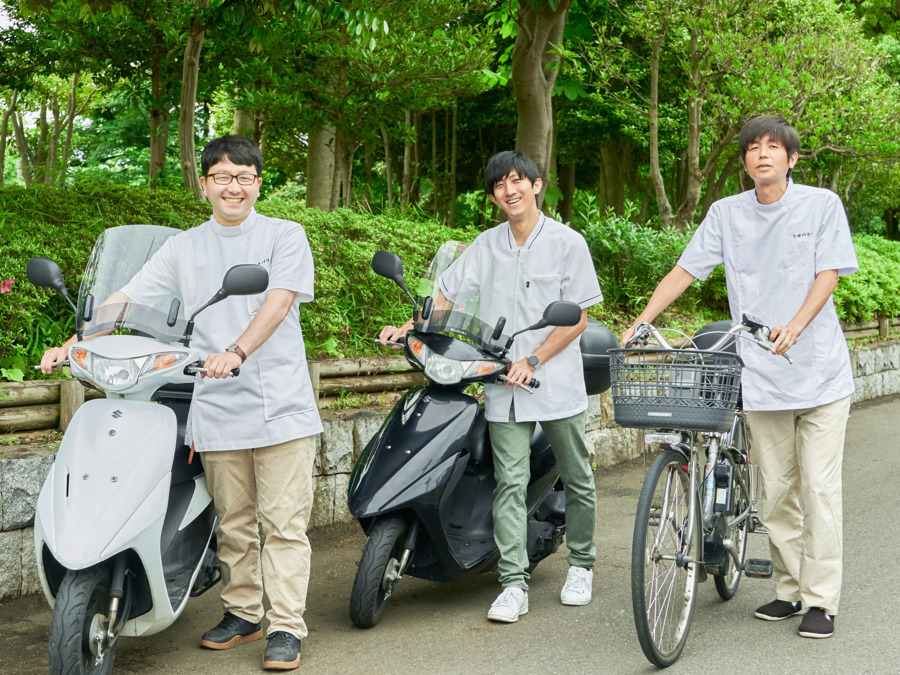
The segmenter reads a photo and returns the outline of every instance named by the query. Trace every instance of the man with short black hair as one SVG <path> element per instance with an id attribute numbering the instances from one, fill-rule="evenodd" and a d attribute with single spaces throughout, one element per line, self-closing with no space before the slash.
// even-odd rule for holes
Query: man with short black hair
<path id="1" fill-rule="evenodd" d="M 294 669 L 300 664 L 300 640 L 308 634 L 303 618 L 309 577 L 310 547 L 306 532 L 313 500 L 312 477 L 316 435 L 323 430 L 308 373 L 299 318 L 299 303 L 313 301 L 313 261 L 305 232 L 300 224 L 259 215 L 254 208 L 261 189 L 262 156 L 256 142 L 239 134 L 210 140 L 201 155 L 203 193 L 213 209 L 210 221 L 170 238 L 116 296 L 152 307 L 158 299 L 181 297 L 186 316 L 191 314 L 216 293 L 229 267 L 246 263 L 263 265 L 269 273 L 269 289 L 261 295 L 228 297 L 197 316 L 193 345 L 209 355 L 203 363 L 207 372 L 195 385 L 185 441 L 200 453 L 218 519 L 218 553 L 223 581 L 222 597 L 225 613 L 221 622 L 202 636 L 200 645 L 212 649 L 227 649 L 262 638 L 263 592 L 269 599 L 267 643 L 262 667 L 275 670 Z M 75 337 L 60 348 L 48 350 L 41 361 L 44 372 L 66 357 Z M 223 380 L 240 366 L 240 378 Z M 265 533 L 265 544 L 260 543 L 259 522 Z"/>
<path id="2" fill-rule="evenodd" d="M 858 266 L 845 211 L 839 197 L 829 190 L 794 184 L 789 176 L 799 157 L 799 134 L 784 118 L 766 115 L 749 120 L 740 132 L 739 145 L 744 169 L 753 181 L 755 189 L 715 202 L 673 270 L 662 280 L 633 326 L 622 335 L 623 346 L 639 321 L 651 322 L 697 279 L 705 279 L 718 264 L 724 263 L 730 310 L 734 322 L 749 312 L 772 326 L 772 354 L 779 355 L 790 349 L 793 366 L 739 340 L 736 347 L 743 360 L 742 393 L 753 441 L 752 454 L 760 473 L 763 492 L 761 519 L 768 533 L 775 574 L 775 600 L 756 609 L 755 617 L 776 622 L 806 611 L 798 631 L 802 637 L 825 638 L 832 636 L 840 597 L 842 569 L 842 520 L 841 473 L 845 430 L 854 386 L 848 350 L 832 299 L 839 276 L 856 272 Z"/>
<path id="3" fill-rule="evenodd" d="M 494 324 L 500 315 L 507 317 L 506 330 L 513 333 L 537 322 L 551 301 L 569 300 L 582 306 L 581 322 L 571 327 L 550 327 L 521 334 L 513 344 L 507 384 L 485 384 L 486 413 L 492 447 L 496 485 L 493 507 L 494 535 L 501 556 L 498 568 L 503 591 L 488 611 L 489 620 L 512 623 L 529 610 L 528 597 L 527 511 L 524 504 L 530 469 L 530 440 L 538 421 L 554 451 L 566 496 L 566 543 L 570 551 L 568 576 L 559 598 L 564 605 L 587 605 L 592 598 L 596 497 L 588 447 L 584 439 L 585 415 L 588 405 L 578 338 L 587 326 L 587 308 L 603 300 L 587 244 L 581 234 L 541 213 L 536 201 L 543 185 L 535 163 L 520 152 L 502 152 L 490 158 L 485 171 L 485 188 L 491 201 L 507 215 L 508 221 L 481 234 L 441 276 L 435 307 L 463 303 L 479 292 L 482 319 Z M 385 327 L 380 336 L 384 343 L 405 334 L 413 325 L 412 320 L 401 328 Z M 531 396 L 518 386 L 529 384 L 537 372 L 541 384 Z"/>

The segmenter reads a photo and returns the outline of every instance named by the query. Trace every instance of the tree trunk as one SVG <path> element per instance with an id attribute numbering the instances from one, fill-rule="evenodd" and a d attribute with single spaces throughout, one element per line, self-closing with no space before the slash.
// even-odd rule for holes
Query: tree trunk
<path id="1" fill-rule="evenodd" d="M 455 220 L 457 189 L 457 166 L 458 144 L 458 107 L 454 99 L 452 117 L 451 163 L 449 179 L 449 210 L 448 223 L 450 227 L 455 227 Z"/>
<path id="2" fill-rule="evenodd" d="M 886 238 L 893 240 L 900 240 L 900 221 L 900 209 L 895 209 L 889 208 L 884 211 L 883 217 L 886 224 Z"/>
<path id="3" fill-rule="evenodd" d="M 553 140 L 552 91 L 558 72 L 559 56 L 549 53 L 553 46 L 561 44 L 568 11 L 572 0 L 558 0 L 554 10 L 548 2 L 522 3 L 517 18 L 518 29 L 515 41 L 511 63 L 511 75 L 517 106 L 518 116 L 515 148 L 530 157 L 536 163 L 544 184 L 538 199 L 539 208 L 548 183 Z"/>
<path id="4" fill-rule="evenodd" d="M 8 136 L 8 131 L 9 119 L 14 113 L 17 102 L 18 94 L 18 89 L 13 90 L 9 106 L 5 110 L 2 117 L 2 121 L 0 121 L 0 186 L 4 184 L 5 162 L 6 148 Z"/>
<path id="5" fill-rule="evenodd" d="M 700 220 L 702 221 L 706 216 L 712 204 L 721 198 L 724 187 L 729 178 L 734 175 L 737 169 L 737 160 L 739 155 L 736 153 L 727 159 L 720 173 L 714 182 L 708 179 L 707 188 L 704 197 Z"/>
<path id="6" fill-rule="evenodd" d="M 23 121 L 21 115 L 13 113 L 12 117 L 14 136 L 19 157 L 19 172 L 26 187 L 29 187 L 32 183 L 33 169 L 32 165 L 31 152 L 27 139 L 24 133 Z"/>
<path id="7" fill-rule="evenodd" d="M 169 111 L 163 107 L 162 100 L 163 93 L 162 88 L 162 62 L 154 61 L 151 65 L 151 92 L 152 102 L 150 112 L 150 155 L 149 178 L 150 187 L 155 189 L 158 176 L 165 166 L 169 126 Z"/>
<path id="8" fill-rule="evenodd" d="M 341 172 L 342 190 L 343 206 L 348 209 L 353 208 L 352 181 L 352 172 L 355 153 L 358 148 L 358 144 L 345 153 L 346 157 L 342 157 L 341 162 Z"/>
<path id="9" fill-rule="evenodd" d="M 192 192 L 198 201 L 203 199 L 201 186 L 199 181 L 194 134 L 194 111 L 196 104 L 200 59 L 204 38 L 204 22 L 202 18 L 196 17 L 191 19 L 184 55 L 182 85 L 179 119 L 179 152 L 182 176 L 185 189 Z M 207 7 L 210 0 L 195 0 L 195 7 L 199 9 Z"/>
<path id="10" fill-rule="evenodd" d="M 409 199 L 411 204 L 418 205 L 420 198 L 421 176 L 423 164 L 422 157 L 423 153 L 422 134 L 422 113 L 416 112 L 413 118 L 413 124 L 415 136 L 415 142 L 413 146 L 412 171 L 412 176 Z"/>
<path id="11" fill-rule="evenodd" d="M 63 185 L 65 182 L 68 164 L 71 151 L 74 123 L 74 119 L 76 115 L 77 97 L 77 89 L 80 78 L 80 73 L 76 72 L 73 76 L 72 84 L 69 95 L 65 123 L 66 134 L 62 152 L 60 159 L 60 168 L 57 181 L 57 185 Z"/>
<path id="12" fill-rule="evenodd" d="M 700 151 L 703 96 L 700 87 L 702 76 L 698 45 L 699 41 L 698 30 L 694 29 L 691 33 L 690 48 L 690 58 L 691 68 L 688 91 L 688 144 L 685 169 L 686 179 L 684 197 L 680 202 L 673 223 L 678 230 L 684 231 L 692 224 L 700 201 L 704 176 L 700 168 Z"/>
<path id="13" fill-rule="evenodd" d="M 371 144 L 367 142 L 364 149 L 364 166 L 366 177 L 366 187 L 364 197 L 366 210 L 371 212 L 371 204 L 373 197 L 373 167 L 374 159 Z"/>
<path id="14" fill-rule="evenodd" d="M 407 212 L 412 179 L 411 173 L 413 154 L 413 148 L 412 144 L 408 142 L 404 142 L 404 147 L 402 171 L 401 182 L 401 196 L 400 207 L 402 215 Z M 404 121 L 407 131 L 412 122 L 410 109 L 404 109 Z"/>
<path id="15" fill-rule="evenodd" d="M 650 145 L 650 177 L 656 196 L 661 225 L 665 227 L 670 225 L 672 221 L 672 207 L 666 195 L 665 185 L 660 166 L 659 153 L 659 82 L 660 54 L 663 38 L 661 37 L 653 42 L 652 47 L 650 78 L 650 99 L 648 108 Z"/>
<path id="16" fill-rule="evenodd" d="M 316 129 L 309 133 L 308 140 L 306 172 L 307 191 L 306 196 L 306 206 L 310 208 L 318 208 L 324 212 L 330 211 L 335 158 L 334 151 L 335 132 L 333 127 Z"/>
<path id="17" fill-rule="evenodd" d="M 573 215 L 575 180 L 576 165 L 575 162 L 571 162 L 559 165 L 559 184 L 562 194 L 559 211 L 560 215 L 564 223 L 571 223 Z"/>
<path id="18" fill-rule="evenodd" d="M 335 130 L 334 153 L 334 161 L 332 174 L 331 195 L 328 211 L 333 211 L 340 205 L 342 170 L 342 164 L 344 153 L 344 129 L 338 125 Z"/>
<path id="19" fill-rule="evenodd" d="M 390 140 L 386 126 L 382 124 L 381 127 L 381 133 L 383 142 L 385 157 L 385 170 L 386 174 L 388 209 L 392 209 L 393 195 L 393 178 L 391 164 Z"/>
<path id="20" fill-rule="evenodd" d="M 432 155 L 431 172 L 432 190 L 433 212 L 435 219 L 439 211 L 439 202 L 438 198 L 439 192 L 437 174 L 437 138 L 436 115 L 436 111 L 433 110 L 431 115 L 432 137 Z"/>
<path id="21" fill-rule="evenodd" d="M 41 102 L 40 110 L 38 118 L 38 129 L 39 133 L 37 141 L 35 145 L 32 166 L 33 167 L 32 178 L 35 183 L 44 183 L 48 174 L 47 159 L 47 140 L 48 136 L 47 107 L 47 100 L 45 97 Z"/>
<path id="22" fill-rule="evenodd" d="M 602 141 L 600 147 L 601 170 L 600 203 L 601 211 L 611 207 L 615 213 L 620 215 L 624 212 L 625 190 L 622 169 L 620 165 L 621 149 L 618 143 L 609 141 Z"/>
<path id="23" fill-rule="evenodd" d="M 253 115 L 250 111 L 239 109 L 233 110 L 233 120 L 232 133 L 253 137 L 256 127 L 256 121 Z"/>

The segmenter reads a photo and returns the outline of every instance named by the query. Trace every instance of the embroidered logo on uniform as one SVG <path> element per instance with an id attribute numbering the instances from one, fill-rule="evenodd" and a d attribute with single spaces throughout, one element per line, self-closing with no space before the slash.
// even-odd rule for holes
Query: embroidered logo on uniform
<path id="1" fill-rule="evenodd" d="M 800 233 L 794 234 L 791 236 L 796 239 L 812 237 L 813 236 L 813 232 L 808 232 L 804 233 Z"/>
<path id="2" fill-rule="evenodd" d="M 270 258 L 267 258 L 263 260 L 258 262 L 257 265 L 266 265 L 270 263 Z"/>

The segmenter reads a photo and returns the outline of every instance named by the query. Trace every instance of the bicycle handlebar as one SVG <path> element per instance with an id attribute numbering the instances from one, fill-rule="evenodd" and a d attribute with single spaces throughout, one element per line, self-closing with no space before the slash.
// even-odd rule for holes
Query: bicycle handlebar
<path id="1" fill-rule="evenodd" d="M 769 328 L 752 317 L 745 315 L 743 323 L 736 324 L 727 331 L 723 331 L 722 336 L 706 351 L 721 351 L 733 339 L 741 338 L 750 340 L 769 352 L 775 344 L 768 339 L 771 332 Z M 629 347 L 638 345 L 646 346 L 649 338 L 653 337 L 663 349 L 674 349 L 671 345 L 662 335 L 658 329 L 648 322 L 642 322 L 636 326 L 634 333 L 624 346 Z M 786 353 L 781 354 L 790 364 L 794 363 Z M 694 345 L 693 340 L 688 338 Z"/>

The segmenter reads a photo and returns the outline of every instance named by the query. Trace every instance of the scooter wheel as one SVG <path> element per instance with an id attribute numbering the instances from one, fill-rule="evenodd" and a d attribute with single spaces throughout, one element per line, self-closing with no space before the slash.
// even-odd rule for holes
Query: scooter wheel
<path id="1" fill-rule="evenodd" d="M 392 516 L 375 522 L 371 530 L 360 561 L 351 594 L 350 605 L 350 618 L 357 627 L 370 628 L 376 625 L 382 617 L 386 608 L 386 604 L 399 578 L 404 539 L 407 528 L 406 522 L 398 516 Z"/>
<path id="2" fill-rule="evenodd" d="M 116 645 L 114 641 L 99 661 L 91 649 L 91 626 L 105 625 L 104 618 L 108 615 L 110 604 L 110 571 L 103 567 L 95 567 L 77 571 L 67 571 L 56 596 L 51 624 L 49 655 L 51 675 L 106 675 L 112 671 Z"/>

